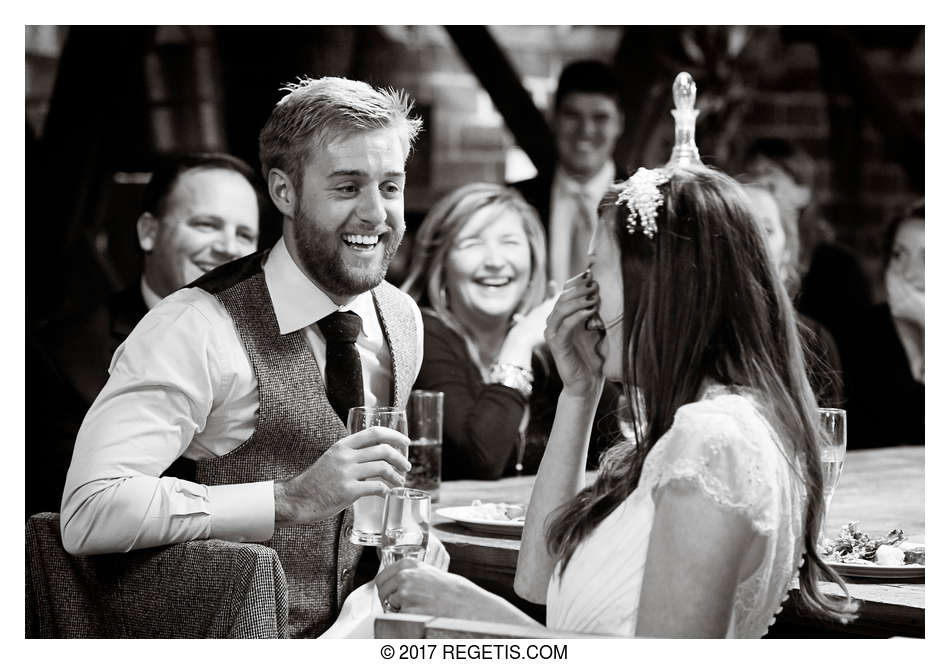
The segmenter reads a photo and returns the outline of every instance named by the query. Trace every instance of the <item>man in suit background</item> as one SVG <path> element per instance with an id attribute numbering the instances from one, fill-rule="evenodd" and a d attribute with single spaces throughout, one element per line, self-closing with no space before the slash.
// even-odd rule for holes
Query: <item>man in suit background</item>
<path id="1" fill-rule="evenodd" d="M 557 162 L 553 169 L 539 164 L 539 176 L 513 185 L 537 211 L 548 234 L 549 277 L 560 285 L 569 277 L 586 269 L 586 254 L 597 216 L 597 207 L 608 186 L 618 178 L 625 177 L 624 170 L 614 163 L 613 153 L 623 129 L 623 114 L 620 106 L 618 81 L 608 65 L 598 61 L 583 60 L 570 63 L 562 70 L 555 95 L 552 122 L 556 142 Z"/>
<path id="2" fill-rule="evenodd" d="M 139 245 L 144 253 L 143 272 L 136 281 L 89 310 L 47 323 L 29 338 L 27 355 L 26 482 L 26 514 L 58 510 L 75 438 L 85 414 L 108 379 L 110 363 L 115 352 L 142 317 L 164 297 L 221 264 L 256 251 L 263 192 L 258 175 L 246 162 L 224 153 L 195 153 L 164 158 L 155 168 L 143 194 L 142 210 L 136 225 Z"/>
<path id="3" fill-rule="evenodd" d="M 609 66 L 597 60 L 581 60 L 570 63 L 562 70 L 555 94 L 552 121 L 558 163 L 551 165 L 539 165 L 537 177 L 512 184 L 537 211 L 547 234 L 549 279 L 561 286 L 569 278 L 588 267 L 587 251 L 596 225 L 598 204 L 611 184 L 627 177 L 626 170 L 614 162 L 613 153 L 623 130 L 624 120 L 619 97 L 619 82 Z M 595 427 L 599 434 L 589 449 L 588 468 L 597 467 L 600 454 L 619 433 L 617 418 L 621 394 L 615 385 L 607 383 L 598 410 Z M 551 389 L 558 391 L 559 377 Z"/>

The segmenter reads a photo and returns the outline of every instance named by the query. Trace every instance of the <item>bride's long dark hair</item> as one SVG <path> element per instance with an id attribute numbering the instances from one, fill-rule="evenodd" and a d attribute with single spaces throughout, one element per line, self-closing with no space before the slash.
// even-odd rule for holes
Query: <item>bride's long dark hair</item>
<path id="1" fill-rule="evenodd" d="M 794 310 L 766 249 L 740 185 L 727 176 L 709 168 L 693 167 L 670 170 L 670 182 L 660 188 L 665 201 L 658 211 L 656 235 L 651 240 L 640 231 L 628 233 L 625 223 L 628 207 L 615 205 L 620 186 L 609 192 L 600 209 L 620 248 L 624 298 L 623 327 L 623 381 L 629 412 L 624 414 L 635 424 L 636 441 L 622 441 L 602 454 L 598 479 L 552 515 L 546 536 L 550 552 L 566 567 L 579 543 L 638 486 L 644 459 L 662 435 L 671 427 L 676 409 L 699 398 L 702 381 L 707 378 L 724 385 L 748 388 L 758 394 L 768 420 L 784 443 L 784 451 L 790 463 L 799 460 L 808 497 L 804 511 L 804 563 L 800 570 L 800 592 L 806 606 L 821 615 L 843 621 L 855 615 L 849 595 L 844 601 L 826 596 L 817 588 L 821 576 L 835 580 L 848 593 L 840 577 L 821 560 L 815 548 L 823 517 L 820 433 L 815 398 L 807 380 Z M 642 397 L 640 409 L 631 387 L 639 386 Z"/>

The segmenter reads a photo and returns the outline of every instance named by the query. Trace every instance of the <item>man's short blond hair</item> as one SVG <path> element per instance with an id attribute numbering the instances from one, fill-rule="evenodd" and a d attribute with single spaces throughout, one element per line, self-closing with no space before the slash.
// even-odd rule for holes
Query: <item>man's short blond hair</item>
<path id="1" fill-rule="evenodd" d="M 364 82 L 336 77 L 324 77 L 319 79 L 302 78 L 299 82 L 287 84 L 283 89 L 289 92 L 276 105 L 259 136 L 259 154 L 265 182 L 271 169 L 276 168 L 287 173 L 296 187 L 300 186 L 303 167 L 316 136 L 316 146 L 325 147 L 329 142 L 359 132 L 393 128 L 399 131 L 407 158 L 422 123 L 421 119 L 408 116 L 414 103 L 405 92 L 400 90 L 376 88 Z"/>

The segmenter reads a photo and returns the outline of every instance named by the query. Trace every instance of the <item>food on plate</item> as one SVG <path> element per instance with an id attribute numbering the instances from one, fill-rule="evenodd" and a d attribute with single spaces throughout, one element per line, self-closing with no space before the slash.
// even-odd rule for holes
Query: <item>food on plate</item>
<path id="1" fill-rule="evenodd" d="M 925 547 L 922 545 L 905 543 L 900 546 L 904 553 L 904 564 L 916 564 L 925 565 Z"/>
<path id="2" fill-rule="evenodd" d="M 882 566 L 898 566 L 912 564 L 923 565 L 925 560 L 924 545 L 906 543 L 902 529 L 891 530 L 885 537 L 873 538 L 858 529 L 858 522 L 851 522 L 841 527 L 837 538 L 826 538 L 820 548 L 821 555 L 829 562 L 856 564 L 874 564 Z"/>
<path id="3" fill-rule="evenodd" d="M 897 547 L 885 544 L 877 548 L 874 559 L 874 562 L 879 565 L 892 566 L 904 565 L 904 551 Z"/>
<path id="4" fill-rule="evenodd" d="M 494 503 L 483 503 L 476 498 L 472 503 L 471 508 L 472 516 L 481 519 L 492 521 L 497 521 L 517 523 L 523 523 L 525 518 L 526 508 L 524 504 Z"/>

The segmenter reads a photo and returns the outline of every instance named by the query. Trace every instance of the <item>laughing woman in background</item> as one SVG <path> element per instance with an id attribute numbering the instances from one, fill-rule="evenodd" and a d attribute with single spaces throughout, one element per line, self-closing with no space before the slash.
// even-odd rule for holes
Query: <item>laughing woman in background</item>
<path id="1" fill-rule="evenodd" d="M 546 277 L 544 233 L 536 213 L 516 191 L 497 184 L 475 183 L 461 187 L 441 199 L 427 215 L 417 234 L 412 268 L 402 288 L 415 298 L 422 309 L 424 326 L 424 361 L 414 388 L 444 391 L 443 478 L 491 479 L 537 469 L 547 433 L 537 432 L 539 411 L 553 410 L 553 401 L 545 407 L 538 386 L 546 380 L 545 364 L 537 350 L 542 343 L 545 322 L 554 300 L 545 301 Z"/>

